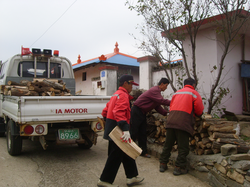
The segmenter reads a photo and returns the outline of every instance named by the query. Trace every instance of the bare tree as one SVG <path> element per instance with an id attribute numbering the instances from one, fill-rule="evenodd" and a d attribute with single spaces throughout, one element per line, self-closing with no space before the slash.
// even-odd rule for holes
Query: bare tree
<path id="1" fill-rule="evenodd" d="M 218 34 L 223 36 L 223 39 L 219 42 L 222 44 L 223 48 L 223 52 L 221 57 L 220 60 L 218 68 L 218 73 L 210 92 L 210 95 L 208 101 L 209 105 L 208 106 L 208 113 L 211 113 L 214 106 L 220 102 L 224 96 L 228 94 L 229 90 L 226 88 L 218 86 L 220 85 L 220 83 L 222 74 L 224 66 L 225 59 L 227 55 L 229 52 L 230 44 L 231 46 L 233 40 L 238 36 L 239 36 L 239 31 L 244 28 L 244 27 L 246 23 L 249 19 L 250 14 L 249 12 L 244 10 L 244 6 L 246 6 L 248 2 L 248 0 L 212 0 L 212 2 L 215 8 L 214 11 L 219 14 L 220 18 L 221 19 L 215 19 L 212 21 L 217 22 L 217 32 Z"/>
<path id="2" fill-rule="evenodd" d="M 196 38 L 201 26 L 206 19 L 218 14 L 222 15 L 222 19 L 217 24 L 217 32 L 223 34 L 224 38 L 222 42 L 224 47 L 223 52 L 218 69 L 218 74 L 212 86 L 208 100 L 209 105 L 208 108 L 208 113 L 211 113 L 214 106 L 216 106 L 229 91 L 228 88 L 223 88 L 221 85 L 221 75 L 223 70 L 225 58 L 229 51 L 229 47 L 232 41 L 233 41 L 248 19 L 249 15 L 243 16 L 242 12 L 246 13 L 248 11 L 243 11 L 243 6 L 247 4 L 248 0 L 138 0 L 135 5 L 128 0 L 127 3 L 130 9 L 137 11 L 137 13 L 145 18 L 146 27 L 155 32 L 160 32 L 163 37 L 163 39 L 154 37 L 146 42 L 142 42 L 142 47 L 161 62 L 170 62 L 174 50 L 163 51 L 159 46 L 151 43 L 156 41 L 160 44 L 170 47 L 174 46 L 176 50 L 181 53 L 183 60 L 183 66 L 185 69 L 187 77 L 193 77 L 198 85 L 199 81 L 197 76 L 196 63 Z M 188 40 L 190 40 L 191 46 L 191 61 L 188 62 L 186 52 L 183 46 L 183 41 Z M 167 77 L 170 77 L 170 81 L 173 81 L 171 68 L 169 72 L 165 70 Z M 162 53 L 167 51 L 166 56 Z M 150 34 L 146 34 L 145 36 L 150 36 Z M 172 88 L 175 86 L 171 83 Z M 172 90 L 176 91 L 176 87 Z M 154 50 L 147 50 L 150 48 Z M 216 24 L 216 20 L 213 20 Z"/>

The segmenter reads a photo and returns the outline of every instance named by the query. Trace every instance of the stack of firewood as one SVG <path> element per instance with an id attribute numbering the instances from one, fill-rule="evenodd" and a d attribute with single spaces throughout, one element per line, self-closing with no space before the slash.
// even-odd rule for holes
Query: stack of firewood
<path id="1" fill-rule="evenodd" d="M 50 79 L 33 79 L 33 81 L 23 80 L 22 79 L 19 83 L 11 81 L 8 81 L 7 85 L 1 85 L 0 89 L 1 93 L 5 95 L 16 96 L 70 96 L 70 90 L 66 88 L 66 86 L 62 80 Z"/>
<path id="2" fill-rule="evenodd" d="M 250 145 L 243 140 L 239 138 L 240 137 L 236 134 L 239 134 L 239 126 L 238 122 L 234 121 L 228 121 L 225 119 L 206 119 L 197 121 L 196 122 L 194 129 L 195 129 L 194 135 L 190 140 L 190 146 L 194 152 L 194 153 L 198 155 L 207 154 L 213 154 L 220 153 L 222 145 L 229 144 L 237 145 L 237 149 L 239 153 L 247 153 L 250 147 Z"/>
<path id="3" fill-rule="evenodd" d="M 200 155 L 205 154 L 205 155 L 209 154 L 213 154 L 220 153 L 220 149 L 222 145 L 227 144 L 232 144 L 237 145 L 237 149 L 239 153 L 246 153 L 250 148 L 249 144 L 243 140 L 239 138 L 237 131 L 239 131 L 239 127 L 238 122 L 232 121 L 228 121 L 225 119 L 205 119 L 197 118 L 194 128 L 195 129 L 194 134 L 190 139 L 190 150 L 194 152 L 195 154 Z M 148 142 L 163 145 L 166 139 L 166 129 L 164 128 L 167 118 L 157 113 L 151 113 L 147 115 L 147 121 L 148 125 L 147 130 L 147 138 Z M 178 147 L 176 143 L 173 147 L 172 151 L 177 151 Z"/>
<path id="4" fill-rule="evenodd" d="M 149 113 L 147 116 L 147 125 L 148 123 L 147 130 L 147 136 L 148 141 L 152 143 L 156 143 L 160 145 L 163 145 L 166 139 L 166 130 L 164 126 L 165 122 L 166 124 L 167 117 L 165 116 L 163 116 L 158 113 Z"/>

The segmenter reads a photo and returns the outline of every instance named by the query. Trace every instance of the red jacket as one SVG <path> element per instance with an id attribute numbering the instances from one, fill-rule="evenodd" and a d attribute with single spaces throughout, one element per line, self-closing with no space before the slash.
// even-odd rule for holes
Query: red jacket
<path id="1" fill-rule="evenodd" d="M 195 115 L 200 116 L 202 115 L 204 107 L 202 101 L 202 99 L 198 92 L 195 90 L 193 86 L 189 85 L 185 85 L 184 88 L 183 88 L 179 90 L 173 95 L 170 106 L 170 111 L 167 122 L 166 127 L 167 128 L 171 128 L 183 130 L 193 135 L 193 130 L 194 132 L 193 126 L 195 122 L 194 117 Z"/>
<path id="2" fill-rule="evenodd" d="M 106 105 L 102 112 L 102 116 L 106 118 L 106 122 L 105 126 L 104 137 L 105 139 L 109 139 L 108 135 L 113 129 L 117 124 L 123 131 L 128 131 L 129 129 L 130 115 L 131 108 L 130 107 L 130 101 L 133 97 L 129 95 L 129 94 L 125 88 L 121 87 L 119 87 L 119 88 L 112 96 L 110 100 Z"/>

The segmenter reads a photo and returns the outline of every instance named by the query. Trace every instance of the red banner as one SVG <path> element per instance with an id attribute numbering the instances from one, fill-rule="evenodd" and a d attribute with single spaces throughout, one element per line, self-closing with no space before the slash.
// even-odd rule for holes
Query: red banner
<path id="1" fill-rule="evenodd" d="M 23 48 L 22 46 L 21 51 L 21 56 L 31 54 L 32 52 L 28 49 L 30 48 Z"/>

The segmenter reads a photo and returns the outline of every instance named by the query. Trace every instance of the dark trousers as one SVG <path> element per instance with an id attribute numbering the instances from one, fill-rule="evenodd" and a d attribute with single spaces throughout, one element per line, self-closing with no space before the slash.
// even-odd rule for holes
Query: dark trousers
<path id="1" fill-rule="evenodd" d="M 101 181 L 107 182 L 112 184 L 114 181 L 121 163 L 123 163 L 123 165 L 125 172 L 127 178 L 132 178 L 137 176 L 138 174 L 137 166 L 136 165 L 135 160 L 130 157 L 125 153 L 111 140 L 109 142 L 108 153 L 108 157 L 103 171 L 100 178 Z"/>
<path id="2" fill-rule="evenodd" d="M 146 130 L 147 126 L 146 115 L 142 112 L 140 108 L 136 106 L 133 106 L 131 109 L 130 129 L 131 138 L 135 141 L 138 140 L 138 144 L 140 148 L 141 146 L 142 151 L 142 155 L 146 154 L 147 152 L 147 135 Z"/>
<path id="3" fill-rule="evenodd" d="M 176 141 L 177 141 L 178 149 L 178 155 L 175 164 L 175 166 L 183 168 L 186 168 L 187 163 L 187 159 L 186 158 L 189 153 L 189 138 L 190 134 L 188 132 L 177 129 L 167 129 L 166 139 L 160 159 L 160 163 L 165 163 L 166 165 L 169 161 L 169 160 L 171 153 L 172 148 L 175 142 Z"/>

